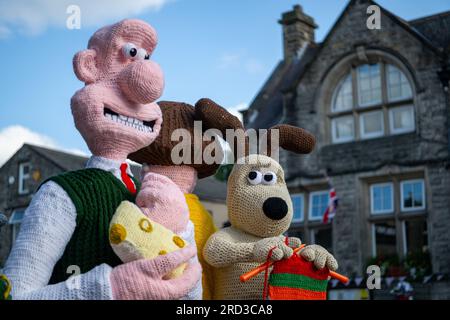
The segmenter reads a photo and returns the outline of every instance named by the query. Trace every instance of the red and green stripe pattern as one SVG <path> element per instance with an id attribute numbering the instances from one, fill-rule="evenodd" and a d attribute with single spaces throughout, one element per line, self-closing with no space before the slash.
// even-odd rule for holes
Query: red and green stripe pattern
<path id="1" fill-rule="evenodd" d="M 295 254 L 291 258 L 282 260 L 274 263 L 272 272 L 269 278 L 269 298 L 272 300 L 326 300 L 326 295 L 328 282 L 329 270 L 326 268 L 319 270 L 315 269 L 313 263 L 307 261 Z"/>

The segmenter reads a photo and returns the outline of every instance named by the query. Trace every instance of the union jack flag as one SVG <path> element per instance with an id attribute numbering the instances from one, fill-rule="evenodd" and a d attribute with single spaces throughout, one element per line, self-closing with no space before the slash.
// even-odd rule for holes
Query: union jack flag
<path id="1" fill-rule="evenodd" d="M 338 207 L 338 198 L 335 190 L 332 186 L 329 192 L 329 199 L 328 206 L 324 213 L 323 218 L 323 223 L 325 224 L 331 222 L 335 215 L 337 207 Z"/>

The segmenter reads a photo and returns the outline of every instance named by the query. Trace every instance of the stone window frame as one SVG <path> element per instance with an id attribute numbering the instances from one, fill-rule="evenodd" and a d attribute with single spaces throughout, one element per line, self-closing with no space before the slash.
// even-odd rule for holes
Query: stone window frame
<path id="1" fill-rule="evenodd" d="M 321 184 L 316 184 L 298 188 L 289 191 L 292 195 L 297 194 L 302 194 L 304 198 L 303 209 L 304 207 L 304 216 L 302 221 L 292 221 L 291 225 L 288 231 L 288 236 L 293 236 L 300 231 L 303 236 L 302 242 L 308 244 L 313 244 L 312 242 L 313 238 L 312 233 L 316 230 L 329 230 L 331 234 L 332 241 L 331 246 L 332 251 L 336 250 L 335 249 L 335 244 L 333 240 L 334 236 L 332 226 L 333 222 L 331 223 L 324 224 L 321 219 L 315 219 L 311 220 L 309 215 L 311 204 L 311 194 L 319 192 L 329 192 L 329 186 L 326 184 L 319 183 Z"/>
<path id="2" fill-rule="evenodd" d="M 365 210 L 366 214 L 369 234 L 368 248 L 370 253 L 370 258 L 377 254 L 373 251 L 376 245 L 373 233 L 373 226 L 377 223 L 381 223 L 389 221 L 395 221 L 396 237 L 396 252 L 401 259 L 406 257 L 406 246 L 405 221 L 420 220 L 424 219 L 428 229 L 428 216 L 427 197 L 429 197 L 429 192 L 427 192 L 427 183 L 425 175 L 423 171 L 418 171 L 416 172 L 399 173 L 386 176 L 377 176 L 366 179 L 365 184 L 367 186 L 364 192 L 366 201 L 368 205 Z M 374 184 L 381 184 L 384 183 L 393 183 L 394 207 L 394 213 L 378 214 L 371 214 L 371 210 L 370 206 L 371 200 L 370 186 Z M 401 207 L 401 181 L 411 181 L 413 180 L 423 180 L 425 204 L 423 209 L 412 211 L 403 211 Z"/>
<path id="3" fill-rule="evenodd" d="M 25 187 L 25 181 L 31 179 L 31 162 L 29 161 L 23 161 L 19 163 L 18 168 L 18 194 L 21 195 L 26 195 L 30 193 L 30 190 Z M 28 166 L 28 173 L 24 174 L 24 168 Z"/>
<path id="4" fill-rule="evenodd" d="M 359 113 L 383 108 L 384 124 L 384 135 L 378 138 L 383 138 L 403 134 L 407 134 L 419 132 L 419 126 L 417 114 L 417 100 L 416 95 L 421 90 L 415 77 L 412 68 L 405 58 L 393 53 L 389 49 L 375 47 L 368 49 L 364 48 L 358 54 L 356 49 L 346 55 L 342 56 L 332 63 L 323 75 L 320 81 L 321 85 L 315 93 L 313 108 L 310 112 L 317 112 L 319 117 L 325 118 L 325 126 L 320 126 L 319 130 L 322 140 L 322 145 L 348 143 L 356 143 L 367 140 L 359 138 L 359 117 L 355 118 L 354 123 L 354 138 L 350 140 L 334 142 L 332 138 L 332 119 L 339 117 L 341 115 Z M 408 100 L 387 101 L 387 91 L 386 84 L 382 83 L 384 90 L 382 90 L 383 100 L 382 105 L 377 105 L 361 108 L 353 108 L 347 111 L 337 112 L 332 112 L 332 103 L 334 98 L 335 90 L 345 78 L 351 70 L 355 70 L 357 66 L 364 64 L 378 62 L 393 65 L 399 69 L 405 76 L 408 80 L 412 91 L 412 98 Z M 390 132 L 391 127 L 388 113 L 384 108 L 389 109 L 399 106 L 406 106 L 409 102 L 413 108 L 414 118 L 414 131 L 402 132 Z M 356 91 L 356 82 L 352 80 L 352 89 L 353 95 Z M 353 106 L 358 102 L 353 96 Z M 386 82 L 386 76 L 382 75 L 382 81 Z M 383 68 L 383 74 L 386 68 Z"/>
<path id="5" fill-rule="evenodd" d="M 332 124 L 332 131 L 331 140 L 333 144 L 344 142 L 358 141 L 392 135 L 415 131 L 416 127 L 415 124 L 413 130 L 391 131 L 391 127 L 392 120 L 390 119 L 392 114 L 391 109 L 398 107 L 403 107 L 414 106 L 414 93 L 411 81 L 409 81 L 412 93 L 411 97 L 399 99 L 391 100 L 388 96 L 389 89 L 387 83 L 387 70 L 389 66 L 393 66 L 397 68 L 405 74 L 400 67 L 379 57 L 373 57 L 366 61 L 352 62 L 348 69 L 347 75 L 344 75 L 341 81 L 346 79 L 348 74 L 351 73 L 352 83 L 352 100 L 353 104 L 351 109 L 339 111 L 333 111 L 334 107 L 334 100 L 339 90 L 339 85 L 334 88 L 333 97 L 329 106 L 328 116 Z M 366 104 L 361 104 L 359 84 L 359 68 L 366 65 L 379 65 L 379 69 L 381 81 L 381 102 Z M 353 116 L 353 135 L 352 139 L 346 139 L 342 141 L 335 139 L 335 133 L 333 124 L 338 118 Z M 370 134 L 365 134 L 363 128 L 363 120 L 365 115 L 382 112 L 382 125 L 381 132 Z M 413 110 L 413 116 L 416 114 Z"/>

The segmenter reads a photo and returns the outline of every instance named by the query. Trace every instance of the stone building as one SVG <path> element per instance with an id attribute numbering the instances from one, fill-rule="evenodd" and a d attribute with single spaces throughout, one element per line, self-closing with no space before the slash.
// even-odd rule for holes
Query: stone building
<path id="1" fill-rule="evenodd" d="M 318 143 L 311 155 L 301 156 L 280 152 L 280 161 L 285 169 L 288 186 L 292 194 L 295 214 L 290 234 L 299 236 L 307 243 L 319 243 L 331 250 L 339 260 L 341 272 L 350 276 L 364 276 L 368 264 L 384 265 L 382 271 L 386 276 L 405 275 L 419 277 L 425 273 L 450 274 L 450 161 L 449 121 L 450 113 L 449 93 L 450 63 L 450 11 L 410 21 L 404 20 L 369 0 L 351 0 L 321 43 L 315 41 L 314 32 L 316 25 L 313 18 L 307 15 L 298 4 L 278 21 L 282 25 L 284 55 L 247 110 L 242 111 L 246 128 L 268 128 L 278 123 L 286 123 L 305 128 L 315 135 Z M 334 187 L 340 203 L 333 223 L 323 224 L 322 217 L 328 204 L 330 184 Z M 430 291 L 428 297 L 450 297 L 450 288 L 447 282 L 446 293 Z M 371 18 L 379 19 L 380 29 L 372 29 Z"/>
<path id="2" fill-rule="evenodd" d="M 49 177 L 69 171 L 78 170 L 84 168 L 87 161 L 86 157 L 74 155 L 58 150 L 49 149 L 28 144 L 24 144 L 0 169 L 0 212 L 7 217 L 8 223 L 0 228 L 0 270 L 4 264 L 17 235 L 20 229 L 20 223 L 36 189 Z M 212 213 L 216 225 L 220 227 L 226 219 L 226 208 L 225 204 L 226 184 L 217 180 L 213 176 L 199 181 L 194 192 L 200 199 L 208 211 Z M 131 169 L 135 177 L 139 177 L 140 167 L 132 164 Z"/>

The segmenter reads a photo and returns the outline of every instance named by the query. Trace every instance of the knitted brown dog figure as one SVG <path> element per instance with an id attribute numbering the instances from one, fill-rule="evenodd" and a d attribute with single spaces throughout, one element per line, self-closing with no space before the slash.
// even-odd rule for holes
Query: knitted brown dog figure
<path id="1" fill-rule="evenodd" d="M 148 165 L 144 174 L 142 185 L 143 192 L 137 197 L 136 203 L 142 207 L 151 207 L 156 205 L 145 195 L 147 189 L 168 189 L 167 185 L 173 181 L 179 190 L 172 189 L 168 192 L 159 192 L 159 202 L 164 201 L 168 210 L 165 218 L 172 220 L 168 223 L 160 222 L 171 225 L 173 230 L 184 229 L 185 225 L 183 210 L 174 210 L 174 207 L 180 207 L 177 195 L 181 193 L 182 201 L 186 201 L 185 205 L 188 217 L 194 225 L 195 241 L 198 252 L 198 257 L 203 269 L 202 285 L 203 289 L 203 299 L 211 299 L 214 285 L 213 268 L 205 262 L 202 252 L 208 238 L 217 230 L 210 215 L 193 192 L 198 178 L 203 178 L 213 175 L 220 165 L 220 161 L 210 164 L 205 163 L 204 158 L 199 161 L 194 161 L 196 151 L 193 138 L 189 145 L 191 157 L 190 164 L 174 164 L 171 154 L 175 146 L 181 142 L 172 140 L 172 133 L 178 129 L 185 129 L 191 137 L 197 134 L 201 135 L 208 129 L 218 128 L 223 129 L 238 129 L 242 126 L 240 121 L 223 108 L 208 99 L 201 99 L 193 106 L 185 103 L 164 101 L 158 103 L 163 115 L 163 122 L 160 134 L 152 144 L 130 155 L 129 158 L 140 163 L 144 163 Z M 194 121 L 201 121 L 202 132 L 198 132 L 194 125 Z M 202 141 L 202 151 L 213 143 L 212 141 Z M 161 176 L 165 177 L 164 186 L 159 187 Z M 223 153 L 216 155 L 222 160 Z M 178 215 L 172 218 L 169 214 Z M 171 193 L 168 196 L 162 193 Z"/>
<path id="2" fill-rule="evenodd" d="M 204 249 L 204 257 L 209 264 L 217 268 L 215 272 L 216 278 L 215 284 L 214 299 L 261 299 L 264 285 L 264 273 L 260 274 L 248 282 L 241 284 L 239 277 L 267 260 L 269 256 L 272 261 L 276 261 L 290 257 L 293 253 L 292 247 L 299 247 L 302 241 L 297 238 L 289 238 L 289 243 L 285 244 L 285 238 L 282 234 L 289 228 L 293 215 L 292 202 L 285 182 L 283 168 L 273 159 L 265 155 L 253 154 L 245 157 L 235 164 L 228 181 L 227 199 L 228 213 L 231 226 L 215 233 L 208 241 Z M 287 125 L 280 125 L 271 129 L 279 129 L 280 147 L 298 153 L 310 153 L 315 145 L 315 138 L 305 130 Z M 309 261 L 313 261 L 316 267 L 321 269 L 326 266 L 331 270 L 336 270 L 338 265 L 334 257 L 323 248 L 317 245 L 309 245 L 298 253 Z"/>

